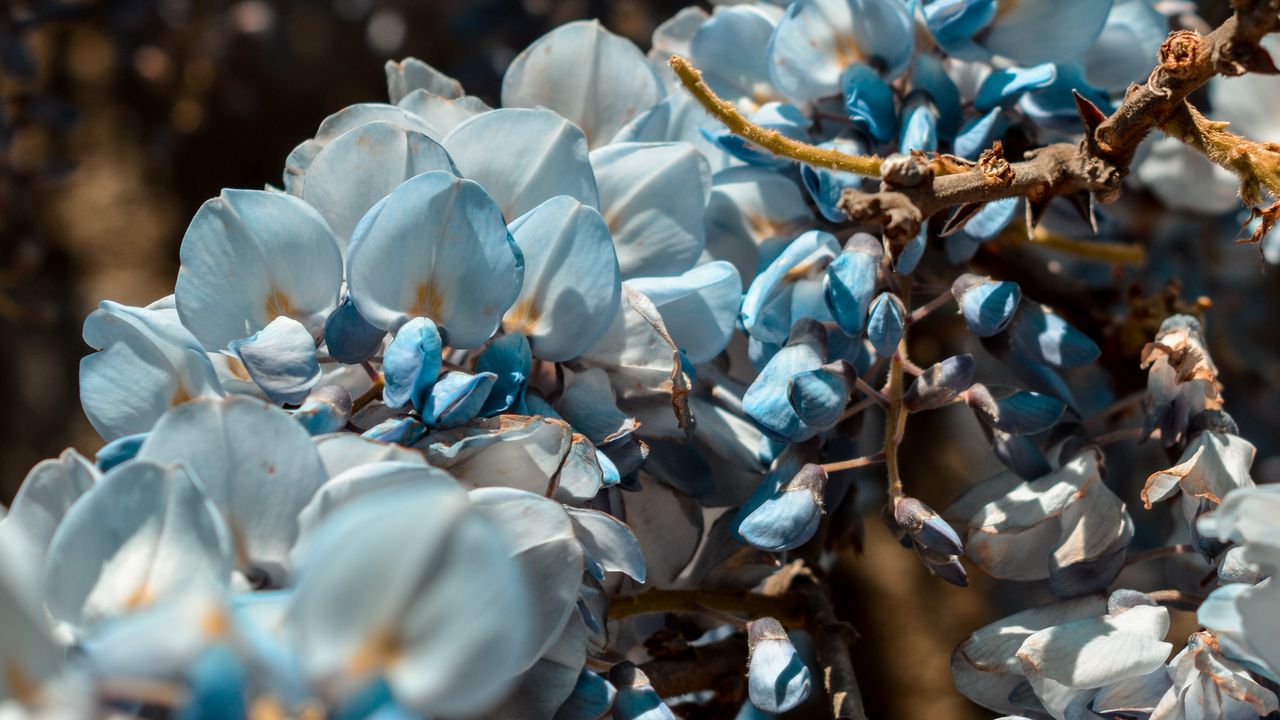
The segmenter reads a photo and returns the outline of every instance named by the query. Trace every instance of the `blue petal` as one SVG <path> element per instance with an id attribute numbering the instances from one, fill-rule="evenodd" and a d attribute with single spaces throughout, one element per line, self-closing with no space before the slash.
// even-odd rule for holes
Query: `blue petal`
<path id="1" fill-rule="evenodd" d="M 417 407 L 425 424 L 431 427 L 449 428 L 464 424 L 478 415 L 498 377 L 492 373 L 480 373 L 473 375 L 462 372 L 447 372 L 439 378 L 433 386 L 423 405 Z"/>
<path id="2" fill-rule="evenodd" d="M 352 129 L 335 138 L 318 153 L 303 175 L 301 191 L 296 194 L 319 211 L 337 238 L 343 251 L 361 217 L 380 200 L 406 180 L 420 173 L 437 170 L 456 173 L 456 169 L 444 148 L 426 135 L 385 122 L 371 122 Z"/>
<path id="3" fill-rule="evenodd" d="M 177 716 L 181 720 L 240 720 L 246 716 L 247 707 L 246 696 L 247 686 L 246 669 L 233 651 L 225 645 L 217 645 L 203 652 L 187 671 L 189 693 L 186 704 L 181 708 Z"/>
<path id="4" fill-rule="evenodd" d="M 711 195 L 704 218 L 706 229 L 706 254 L 715 259 L 732 262 L 745 282 L 770 263 L 790 240 L 812 226 L 813 216 L 799 187 L 790 178 L 760 167 L 740 166 L 722 170 L 714 175 Z"/>
<path id="5" fill-rule="evenodd" d="M 811 229 L 797 238 L 751 283 L 743 300 L 740 319 L 748 335 L 762 342 L 780 344 L 784 343 L 795 320 L 799 319 L 792 310 L 792 303 L 795 286 L 813 272 L 819 272 L 835 259 L 839 250 L 839 244 L 831 234 Z"/>
<path id="6" fill-rule="evenodd" d="M 175 305 L 183 323 L 208 350 L 222 350 L 232 341 L 254 333 L 279 316 L 288 316 L 302 323 L 312 334 L 318 334 L 329 311 L 336 305 L 342 277 L 342 258 L 338 240 L 319 213 L 304 201 L 282 193 L 250 190 L 224 190 L 221 195 L 202 204 L 187 229 L 180 248 L 181 264 L 175 290 Z"/>
<path id="7" fill-rule="evenodd" d="M 1085 74 L 1089 84 L 1113 92 L 1122 92 L 1132 83 L 1143 83 L 1151 72 L 1152 63 L 1168 33 L 1168 18 L 1146 0 L 1120 0 L 1114 3 L 1101 34 L 1085 55 Z"/>
<path id="8" fill-rule="evenodd" d="M 361 436 L 368 439 L 386 443 L 391 443 L 407 447 L 413 445 L 427 435 L 430 429 L 415 417 L 399 417 L 386 420 L 365 431 Z"/>
<path id="9" fill-rule="evenodd" d="M 772 713 L 783 713 L 795 708 L 809 697 L 812 685 L 811 673 L 791 642 L 781 624 L 773 618 L 764 618 L 751 622 L 748 626 L 750 653 L 748 669 L 748 686 L 751 703 L 759 709 Z"/>
<path id="10" fill-rule="evenodd" d="M 793 410 L 802 423 L 813 428 L 826 429 L 834 426 L 839 420 L 852 392 L 852 369 L 846 364 L 837 363 L 834 367 L 828 366 L 794 375 L 791 380 L 788 395 Z"/>
<path id="11" fill-rule="evenodd" d="M 105 301 L 85 319 L 83 335 L 85 343 L 101 351 L 82 358 L 79 373 L 80 398 L 86 415 L 95 429 L 107 440 L 148 431 L 169 408 L 196 397 L 222 395 L 224 390 L 209 358 L 198 341 L 180 322 L 172 309 L 157 310 L 131 307 Z"/>
<path id="12" fill-rule="evenodd" d="M 912 86 L 913 90 L 921 90 L 933 99 L 938 113 L 938 132 L 944 140 L 951 140 L 958 130 L 963 119 L 959 91 L 955 83 L 946 72 L 940 59 L 930 54 L 922 54 L 917 59 L 911 74 Z"/>
<path id="13" fill-rule="evenodd" d="M 415 90 L 422 90 L 445 98 L 456 99 L 463 96 L 463 87 L 457 80 L 443 73 L 426 62 L 413 57 L 408 57 L 400 61 L 388 60 L 384 66 L 389 98 L 392 103 L 396 103 Z"/>
<path id="14" fill-rule="evenodd" d="M 905 307 L 900 299 L 891 293 L 882 293 L 874 302 L 871 308 L 867 328 L 867 336 L 879 357 L 886 358 L 890 357 L 896 352 L 905 330 L 907 315 Z"/>
<path id="15" fill-rule="evenodd" d="M 330 357 L 345 364 L 358 364 L 368 360 L 376 355 L 386 335 L 386 331 L 371 324 L 361 316 L 353 301 L 348 293 L 326 320 L 324 335 L 326 346 Z"/>
<path id="16" fill-rule="evenodd" d="M 337 432 L 345 427 L 350 418 L 352 410 L 352 398 L 346 389 L 338 385 L 324 385 L 313 390 L 304 400 L 299 408 L 292 413 L 292 417 L 303 425 L 311 436 L 315 436 Z"/>
<path id="17" fill-rule="evenodd" d="M 823 365 L 825 357 L 825 331 L 820 324 L 807 320 L 798 321 L 789 343 L 774 355 L 743 396 L 743 411 L 770 437 L 798 442 L 813 437 L 819 430 L 828 429 L 810 427 L 798 416 L 792 402 L 793 378 L 802 373 L 819 369 Z"/>
<path id="18" fill-rule="evenodd" d="M 592 148 L 605 146 L 627 122 L 659 101 L 664 95 L 661 81 L 639 49 L 630 41 L 608 31 L 596 20 L 565 23 L 535 41 L 512 61 L 504 76 L 501 93 L 502 105 L 506 107 L 544 107 L 555 111 L 581 128 Z"/>
<path id="19" fill-rule="evenodd" d="M 782 99 L 773 87 L 768 74 L 767 49 L 777 22 L 762 9 L 750 5 L 734 6 L 716 6 L 711 17 L 700 26 L 691 41 L 689 51 L 690 59 L 701 71 L 706 82 L 720 97 L 735 103 L 742 101 L 758 105 L 770 101 Z"/>
<path id="20" fill-rule="evenodd" d="M 972 384 L 975 368 L 974 358 L 966 353 L 948 358 L 929 367 L 914 380 L 904 395 L 904 406 L 911 412 L 940 408 L 949 403 Z"/>
<path id="21" fill-rule="evenodd" d="M 983 115 L 978 116 L 966 122 L 956 137 L 954 143 L 954 150 L 956 155 L 971 160 L 976 160 L 981 153 L 992 145 L 993 141 L 1000 138 L 1008 127 L 1009 121 L 1002 108 L 996 108 Z"/>
<path id="22" fill-rule="evenodd" d="M 742 282 L 737 270 L 732 264 L 722 261 L 714 261 L 696 267 L 677 277 L 663 278 L 638 278 L 627 282 L 630 287 L 645 294 L 660 312 L 667 329 L 676 343 L 688 356 L 690 363 L 705 363 L 718 355 L 728 344 L 732 336 L 742 300 Z"/>
<path id="23" fill-rule="evenodd" d="M 979 242 L 984 242 L 994 238 L 1000 233 L 1011 223 L 1018 213 L 1020 198 L 1014 197 L 992 201 L 988 203 L 972 217 L 964 226 L 962 232 L 967 238 Z"/>
<path id="24" fill-rule="evenodd" d="M 1036 303 L 1029 303 L 1021 306 L 1009 329 L 1012 351 L 1018 356 L 1056 368 L 1072 368 L 1088 364 L 1099 358 L 1100 350 L 1094 341 L 1070 325 L 1055 313 Z"/>
<path id="25" fill-rule="evenodd" d="M 965 59 L 974 60 L 985 59 L 982 52 L 974 45 L 973 36 L 992 22 L 996 14 L 996 0 L 935 0 L 924 6 L 923 10 L 927 26 L 940 47 L 949 54 Z"/>
<path id="26" fill-rule="evenodd" d="M 978 337 L 989 337 L 1002 331 L 1013 318 L 1021 299 L 1021 290 L 1017 283 L 1005 281 L 994 281 L 989 278 L 968 274 L 959 277 L 953 284 L 952 289 L 969 329 Z"/>
<path id="27" fill-rule="evenodd" d="M 520 413 L 523 409 L 525 393 L 532 370 L 532 357 L 528 341 L 522 334 L 509 334 L 495 339 L 477 358 L 475 369 L 477 373 L 493 373 L 497 378 L 479 414 L 486 417 L 508 411 Z"/>
<path id="28" fill-rule="evenodd" d="M 980 419 L 993 428 L 1014 435 L 1026 435 L 1037 434 L 1051 428 L 1062 416 L 1066 407 L 1062 401 L 1052 396 L 1028 391 L 1019 391 L 1003 397 L 994 397 L 983 385 L 974 385 L 966 394 L 966 399 Z"/>
<path id="29" fill-rule="evenodd" d="M 586 551 L 589 558 L 605 572 L 623 572 L 639 583 L 644 583 L 646 574 L 645 560 L 639 542 L 630 527 L 608 514 L 591 509 L 565 508 L 574 524 L 575 535 Z"/>
<path id="30" fill-rule="evenodd" d="M 278 404 L 298 404 L 321 379 L 321 370 L 317 359 L 315 340 L 302 324 L 288 317 L 277 317 L 261 330 L 247 338 L 231 341 L 227 348 L 240 358 L 253 381 L 263 390 L 271 401 Z"/>
<path id="31" fill-rule="evenodd" d="M 800 173 L 805 189 L 813 200 L 822 216 L 831 222 L 846 223 L 849 217 L 837 206 L 846 189 L 861 189 L 866 178 L 858 174 L 801 164 Z M 853 155 L 863 155 L 867 153 L 866 144 L 859 134 L 858 138 L 839 138 L 819 144 L 823 149 L 832 149 Z"/>
<path id="32" fill-rule="evenodd" d="M 397 408 L 410 404 L 419 408 L 427 404 L 427 398 L 441 371 L 443 343 L 435 325 L 429 318 L 421 317 L 412 320 L 401 327 L 385 351 L 382 368 L 384 377 L 383 401 L 388 407 Z"/>
<path id="33" fill-rule="evenodd" d="M 938 113 L 933 102 L 927 95 L 920 93 L 913 93 L 904 101 L 899 142 L 902 152 L 918 151 L 935 152 L 938 146 L 938 135 L 937 131 Z"/>
<path id="34" fill-rule="evenodd" d="M 615 666 L 610 672 L 610 680 L 617 689 L 613 707 L 613 720 L 675 720 L 675 716 L 654 690 L 645 674 L 628 661 Z"/>
<path id="35" fill-rule="evenodd" d="M 816 531 L 823 515 L 822 499 L 827 479 L 826 473 L 818 465 L 806 465 L 795 475 L 788 479 L 756 505 L 756 494 L 739 513 L 738 534 L 750 545 L 769 552 L 782 552 L 796 548 L 811 539 Z M 744 512 L 753 506 L 750 512 Z"/>
<path id="36" fill-rule="evenodd" d="M 608 328 L 617 313 L 621 296 L 621 279 L 614 247 L 608 227 L 599 212 L 567 196 L 558 196 L 543 203 L 511 224 L 510 229 L 525 262 L 525 279 L 519 295 L 502 320 L 504 331 L 527 336 L 533 354 L 543 360 L 559 362 L 573 359 L 596 341 Z"/>
<path id="37" fill-rule="evenodd" d="M 1028 116 L 1042 126 L 1071 133 L 1078 133 L 1081 127 L 1075 97 L 1077 92 L 1109 114 L 1115 107 L 1106 93 L 1086 83 L 1079 67 L 1074 64 L 1061 64 L 1056 66 L 1056 80 L 1040 91 L 1022 96 L 1019 106 Z"/>
<path id="38" fill-rule="evenodd" d="M 1068 62 L 1081 56 L 1096 40 L 1104 25 L 1112 5 L 1112 0 L 1092 0 L 1088 2 L 1063 2 L 1059 0 L 1019 0 L 1000 13 L 982 40 L 982 44 L 993 52 L 1010 58 L 1023 65 L 1050 62 Z"/>
<path id="39" fill-rule="evenodd" d="M 100 449 L 95 456 L 95 463 L 99 470 L 104 473 L 114 467 L 134 458 L 149 433 L 144 432 L 117 438 L 109 442 Z"/>
<path id="40" fill-rule="evenodd" d="M 897 123 L 894 93 L 874 69 L 867 65 L 859 63 L 846 68 L 840 81 L 845 103 L 845 109 L 854 126 L 868 133 L 875 142 L 883 145 L 894 137 Z"/>
<path id="41" fill-rule="evenodd" d="M 998 107 L 1007 107 L 1023 95 L 1031 91 L 1048 87 L 1057 79 L 1057 68 L 1051 62 L 1030 67 L 1014 67 L 995 70 L 987 76 L 979 88 L 974 101 L 977 110 L 984 113 Z"/>
<path id="42" fill-rule="evenodd" d="M 599 675 L 584 669 L 581 674 L 569 698 L 563 703 L 554 716 L 553 720 L 598 720 L 612 707 L 617 693 L 613 685 Z"/>
<path id="43" fill-rule="evenodd" d="M 918 234 L 903 247 L 896 258 L 894 271 L 900 275 L 909 275 L 913 273 L 927 248 L 928 236 L 928 229 L 925 225 Z"/>
<path id="44" fill-rule="evenodd" d="M 592 152 L 590 158 L 599 188 L 600 209 L 617 250 L 617 263 L 624 279 L 646 276 L 666 276 L 678 274 L 691 268 L 701 255 L 705 241 L 704 215 L 711 188 L 711 169 L 705 157 L 691 143 L 615 143 Z"/>
<path id="45" fill-rule="evenodd" d="M 850 335 L 861 335 L 877 283 L 877 273 L 883 252 L 881 243 L 868 233 L 857 233 L 849 240 L 844 250 L 827 268 L 824 283 L 824 291 L 827 304 L 840 327 Z"/>
<path id="46" fill-rule="evenodd" d="M 413 317 L 430 317 L 439 325 L 451 346 L 465 348 L 478 347 L 496 331 L 502 314 L 519 294 L 523 273 L 523 261 L 493 200 L 476 183 L 442 172 L 428 172 L 406 181 L 365 217 L 353 238 L 348 265 L 349 290 L 361 315 L 374 325 L 392 331 Z"/>
<path id="47" fill-rule="evenodd" d="M 556 195 L 568 195 L 591 207 L 599 207 L 599 195 L 588 157 L 587 141 L 580 129 L 550 110 L 543 109 L 503 108 L 479 115 L 461 123 L 444 138 L 443 144 L 463 175 L 477 182 L 491 195 L 505 217 L 511 221 Z M 521 162 L 511 162 L 512 147 L 537 149 Z"/>
<path id="48" fill-rule="evenodd" d="M 913 55 L 914 41 L 912 18 L 901 0 L 801 0 L 790 5 L 774 33 L 768 49 L 769 69 L 775 85 L 796 102 L 805 102 L 840 92 L 840 77 L 846 67 L 855 63 L 874 61 L 884 67 L 886 77 L 896 77 L 905 70 Z"/>

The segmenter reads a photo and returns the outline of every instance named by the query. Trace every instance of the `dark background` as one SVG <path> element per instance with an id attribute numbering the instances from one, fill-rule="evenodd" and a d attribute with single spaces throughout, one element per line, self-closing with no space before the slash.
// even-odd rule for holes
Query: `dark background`
<path id="1" fill-rule="evenodd" d="M 224 188 L 278 184 L 285 156 L 330 114 L 352 102 L 385 101 L 384 60 L 418 56 L 462 81 L 467 90 L 496 106 L 502 70 L 517 52 L 551 28 L 574 18 L 594 17 L 647 50 L 653 27 L 684 5 L 671 0 L 484 0 L 474 1 L 306 0 L 50 2 L 12 0 L 0 13 L 0 378 L 0 501 L 7 501 L 31 465 L 71 445 L 90 455 L 102 444 L 78 407 L 77 363 L 88 350 L 79 337 L 83 319 L 103 298 L 140 306 L 172 291 L 182 230 L 200 204 Z M 862 634 L 853 654 L 871 717 L 936 718 L 991 717 L 953 691 L 947 663 L 952 648 L 978 626 L 1042 599 L 1038 588 L 974 577 L 971 588 L 954 588 L 934 579 L 870 517 L 864 555 L 843 560 L 835 576 L 840 611 Z M 1220 327 L 1214 331 L 1214 353 L 1225 374 L 1229 407 L 1242 419 L 1242 433 L 1261 446 L 1256 474 L 1274 475 L 1279 412 L 1273 396 L 1280 373 L 1270 307 L 1275 307 L 1277 286 L 1231 244 L 1230 228 L 1186 220 L 1183 244 L 1153 260 L 1175 278 L 1179 267 L 1226 263 L 1246 270 L 1252 301 L 1214 292 L 1218 315 L 1247 322 L 1252 345 L 1237 343 Z M 971 421 L 947 411 L 913 422 L 904 450 L 908 486 L 940 510 L 965 487 L 995 470 Z M 1164 460 L 1149 448 L 1112 466 L 1132 511 L 1139 480 Z M 1151 589 L 1167 586 L 1159 563 L 1122 578 L 1129 586 Z M 1142 386 L 1133 346 L 1119 355 L 1130 389 Z M 1193 615 L 1175 612 L 1174 638 L 1194 629 Z M 1221 19 L 1226 3 L 1210 1 L 1203 12 L 1211 20 Z M 942 349 L 912 346 L 921 363 Z M 1192 295 L 1215 289 L 1191 285 Z"/>

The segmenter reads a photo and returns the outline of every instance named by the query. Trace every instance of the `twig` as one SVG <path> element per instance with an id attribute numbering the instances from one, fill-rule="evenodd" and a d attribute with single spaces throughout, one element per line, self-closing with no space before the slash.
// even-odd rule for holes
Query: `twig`
<path id="1" fill-rule="evenodd" d="M 946 305 L 954 299 L 954 295 L 950 288 L 949 288 L 928 302 L 912 311 L 909 318 L 909 324 L 918 322 L 933 312 Z"/>
<path id="2" fill-rule="evenodd" d="M 1206 597 L 1174 589 L 1152 591 L 1145 594 L 1158 604 L 1172 606 L 1180 609 L 1195 610 L 1205 601 Z"/>
<path id="3" fill-rule="evenodd" d="M 668 698 L 715 687 L 722 678 L 731 675 L 743 676 L 747 663 L 747 644 L 745 636 L 739 632 L 728 637 L 705 645 L 691 647 L 689 653 L 676 656 L 656 659 L 638 666 L 647 676 L 654 689 L 661 697 Z"/>
<path id="4" fill-rule="evenodd" d="M 1189 544 L 1180 544 L 1178 545 L 1166 546 L 1154 548 L 1139 552 L 1128 556 L 1123 565 L 1127 567 L 1158 558 L 1182 554 L 1192 554 L 1197 552 L 1196 548 Z"/>
<path id="5" fill-rule="evenodd" d="M 898 449 L 905 432 L 905 425 L 908 414 L 903 407 L 904 383 L 903 365 L 906 350 L 904 339 L 890 361 L 887 386 L 889 405 L 886 411 L 886 417 L 884 437 L 884 454 L 889 483 L 887 492 L 891 498 L 903 496 L 903 486 L 898 463 Z"/>
<path id="6" fill-rule="evenodd" d="M 885 462 L 885 457 L 884 453 L 876 453 L 871 455 L 835 462 L 822 464 L 821 467 L 828 473 L 855 469 Z"/>
<path id="7" fill-rule="evenodd" d="M 881 392 L 868 384 L 861 377 L 855 378 L 855 386 L 869 397 L 868 398 L 883 406 L 888 406 L 889 402 L 888 398 Z"/>
<path id="8" fill-rule="evenodd" d="M 857 680 L 849 654 L 849 645 L 855 634 L 851 626 L 837 619 L 831 599 L 825 586 L 815 581 L 797 582 L 797 590 L 806 599 L 809 616 L 809 630 L 814 639 L 819 662 L 822 668 L 825 688 L 830 701 L 833 715 L 836 720 L 865 720 L 866 716 Z"/>
<path id="9" fill-rule="evenodd" d="M 686 590 L 680 589 L 655 589 L 631 595 L 620 596 L 610 602 L 608 613 L 609 619 L 619 619 L 639 614 L 662 612 L 672 612 L 695 614 L 702 612 L 705 607 L 746 616 L 751 619 L 767 616 L 773 616 L 786 626 L 793 627 L 802 626 L 804 621 L 803 604 L 794 596 L 773 596 L 741 590 L 711 589 Z"/>
<path id="10" fill-rule="evenodd" d="M 677 55 L 671 55 L 669 64 L 686 88 L 702 106 L 732 132 L 776 155 L 796 160 L 812 166 L 829 168 L 877 178 L 880 173 L 881 159 L 874 156 L 855 156 L 815 146 L 789 138 L 776 131 L 766 129 L 749 121 L 730 103 L 718 97 L 703 79 L 699 70 L 686 59 Z"/>

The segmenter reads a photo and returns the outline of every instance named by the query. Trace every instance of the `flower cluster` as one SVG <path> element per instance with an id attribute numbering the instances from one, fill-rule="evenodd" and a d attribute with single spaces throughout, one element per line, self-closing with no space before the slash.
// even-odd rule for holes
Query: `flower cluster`
<path id="1" fill-rule="evenodd" d="M 744 706 L 743 716 L 819 711 L 859 718 L 846 638 L 821 577 L 859 521 L 852 470 L 883 465 L 885 525 L 940 580 L 966 586 L 969 564 L 1000 580 L 1046 581 L 1053 603 L 1023 610 L 974 633 L 951 659 L 957 689 L 986 708 L 1035 717 L 1242 717 L 1275 711 L 1276 696 L 1251 673 L 1276 680 L 1274 492 L 1251 487 L 1252 448 L 1225 414 L 1217 374 L 1196 319 L 1171 317 L 1141 356 L 1149 371 L 1144 432 L 1183 454 L 1175 467 L 1152 474 L 1141 494 L 1147 506 L 1181 492 L 1186 528 L 1224 583 L 1199 610 L 1204 629 L 1170 660 L 1168 595 L 1114 588 L 1136 531 L 1091 419 L 1112 391 L 1069 382 L 1102 354 L 1097 342 L 1014 280 L 957 268 L 998 238 L 1054 222 L 1038 198 L 978 201 L 904 240 L 849 224 L 842 198 L 875 182 L 864 174 L 788 160 L 751 136 L 852 156 L 886 154 L 880 176 L 909 186 L 922 159 L 1010 180 L 1002 149 L 1076 136 L 1082 113 L 1111 111 L 1148 74 L 1170 19 L 1148 0 L 932 0 L 801 0 L 685 9 L 656 30 L 650 55 L 595 22 L 571 22 L 538 39 L 507 67 L 497 110 L 415 58 L 385 65 L 390 102 L 352 105 L 329 117 L 286 157 L 281 188 L 224 191 L 198 209 L 183 238 L 174 293 L 142 308 L 105 301 L 86 319 L 79 390 L 86 415 L 107 443 L 92 461 L 71 450 L 32 469 L 0 526 L 1 696 L 17 716 L 116 712 L 183 717 L 388 717 L 671 718 L 675 702 Z M 974 485 L 941 514 L 907 492 L 898 455 L 911 416 L 963 404 L 1007 470 Z M 917 367 L 907 341 L 922 319 L 955 303 L 971 350 Z M 704 103 L 741 117 L 765 135 L 743 135 L 705 115 Z M 701 70 L 701 98 L 664 61 L 676 53 Z M 701 682 L 698 659 L 725 656 L 731 669 Z M 861 429 L 869 408 L 883 409 L 883 432 L 869 441 Z M 931 239 L 939 244 L 944 279 L 924 262 Z M 677 680 L 663 663 L 694 657 Z M 690 622 L 665 624 L 657 613 L 690 613 Z"/>

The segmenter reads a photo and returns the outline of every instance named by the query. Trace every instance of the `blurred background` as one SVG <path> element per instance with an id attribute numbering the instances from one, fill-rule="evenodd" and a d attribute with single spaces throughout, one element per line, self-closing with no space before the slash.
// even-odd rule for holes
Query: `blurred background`
<path id="1" fill-rule="evenodd" d="M 647 50 L 653 28 L 685 4 L 676 0 L 122 0 L 110 1 L 8 0 L 0 9 L 0 398 L 0 502 L 7 502 L 31 465 L 72 445 L 91 457 L 101 443 L 81 412 L 77 397 L 78 360 L 89 351 L 80 338 L 81 321 L 103 298 L 140 306 L 172 292 L 182 232 L 197 207 L 224 188 L 279 184 L 284 159 L 325 117 L 351 102 L 385 101 L 384 60 L 415 55 L 460 80 L 469 92 L 497 107 L 502 71 L 517 52 L 551 28 L 572 19 L 594 17 Z M 1215 302 L 1208 328 L 1215 358 L 1223 372 L 1228 407 L 1259 451 L 1256 479 L 1275 479 L 1280 448 L 1280 357 L 1271 309 L 1280 301 L 1280 288 L 1262 267 L 1257 249 L 1236 247 L 1231 224 L 1164 213 L 1151 197 L 1125 196 L 1139 215 L 1127 240 L 1147 246 L 1150 262 L 1141 275 L 1128 274 L 1109 294 L 1075 293 L 1069 284 L 1030 272 L 1019 248 L 982 250 L 977 265 L 1042 288 L 1036 298 L 1056 305 L 1103 344 L 1120 396 L 1143 388 L 1136 355 L 1168 310 L 1207 295 Z M 952 689 L 948 664 L 953 647 L 976 628 L 1039 599 L 1028 587 L 975 577 L 973 586 L 960 590 L 933 579 L 869 517 L 862 555 L 841 563 L 835 584 L 842 614 L 860 630 L 854 657 L 871 717 L 989 718 Z M 964 488 L 998 470 L 973 422 L 945 411 L 913 421 L 905 449 L 908 483 L 922 499 L 942 510 Z M 1139 479 L 1165 459 L 1151 447 L 1113 459 L 1109 479 L 1137 516 Z M 923 365 L 955 352 L 982 350 L 946 346 L 956 334 L 939 328 L 934 346 L 913 346 L 912 356 Z M 1132 587 L 1163 588 L 1160 562 L 1133 569 Z M 1167 517 L 1140 521 L 1140 537 L 1159 545 Z M 1202 15 L 1212 22 L 1222 18 L 1226 2 L 1202 2 Z M 1176 612 L 1176 633 L 1194 630 L 1194 616 Z"/>

